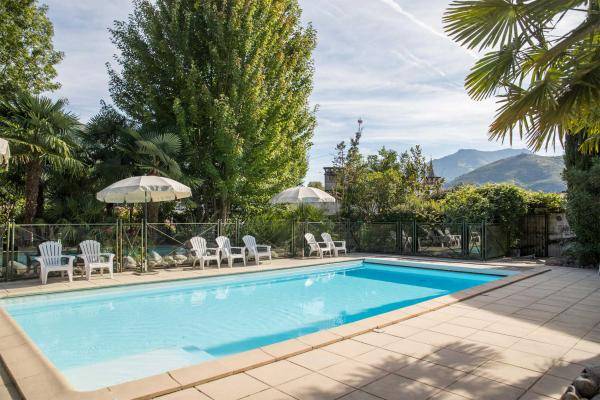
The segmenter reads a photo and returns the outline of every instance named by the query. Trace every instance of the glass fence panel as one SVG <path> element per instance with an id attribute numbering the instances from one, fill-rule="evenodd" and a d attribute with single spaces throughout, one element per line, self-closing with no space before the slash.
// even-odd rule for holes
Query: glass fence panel
<path id="1" fill-rule="evenodd" d="M 440 257 L 461 257 L 463 254 L 463 224 L 427 224 L 417 223 L 417 254 L 422 255 Z"/>
<path id="2" fill-rule="evenodd" d="M 509 245 L 510 247 L 508 230 L 502 224 L 486 224 L 485 229 L 485 258 L 488 259 L 503 257 L 509 254 Z"/>
<path id="3" fill-rule="evenodd" d="M 27 225 L 13 225 L 13 232 L 9 249 L 9 255 L 10 259 L 7 264 L 7 274 L 10 279 L 16 279 L 35 278 L 39 276 L 39 262 L 35 260 L 39 253 L 38 246 L 42 243 L 48 241 L 59 241 L 62 245 L 62 251 L 64 255 L 73 255 L 77 256 L 80 252 L 78 244 L 85 240 L 95 240 L 101 243 L 102 252 L 117 253 L 117 223 L 114 224 L 65 224 L 39 225 L 35 224 Z M 75 272 L 83 273 L 83 261 L 77 257 L 75 264 Z"/>
<path id="4" fill-rule="evenodd" d="M 483 247 L 484 243 L 483 238 L 483 224 L 479 223 L 480 224 L 467 224 L 466 227 L 467 229 L 464 246 L 465 246 L 465 256 L 470 259 L 483 259 L 485 256 Z"/>
<path id="5" fill-rule="evenodd" d="M 200 236 L 206 238 L 208 247 L 217 247 L 215 239 L 217 237 L 218 223 L 150 223 L 148 226 L 148 267 L 152 269 L 171 268 L 190 265 L 193 261 L 189 256 L 189 248 L 190 250 L 189 240 L 195 236 Z"/>
<path id="6" fill-rule="evenodd" d="M 241 242 L 244 235 L 254 236 L 256 240 L 257 244 L 271 246 L 271 253 L 273 258 L 280 258 L 293 256 L 292 250 L 293 240 L 295 234 L 296 224 L 288 220 L 269 220 L 261 218 L 250 219 L 238 224 L 238 233 Z"/>
<path id="7" fill-rule="evenodd" d="M 394 222 L 389 223 L 386 222 L 382 223 L 365 223 L 361 224 L 357 235 L 359 238 L 359 244 L 358 248 L 360 252 L 381 253 L 394 253 L 398 252 L 398 225 Z"/>

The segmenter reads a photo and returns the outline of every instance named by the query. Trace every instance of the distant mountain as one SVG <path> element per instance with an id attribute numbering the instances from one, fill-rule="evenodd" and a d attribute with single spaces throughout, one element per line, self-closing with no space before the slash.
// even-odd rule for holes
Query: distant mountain
<path id="1" fill-rule="evenodd" d="M 503 159 L 521 154 L 532 154 L 526 149 L 506 149 L 495 151 L 481 151 L 473 149 L 461 149 L 455 153 L 433 161 L 434 170 L 437 175 L 445 178 L 447 183 L 459 176 L 467 173 L 487 164 Z"/>
<path id="2" fill-rule="evenodd" d="M 463 183 L 481 184 L 488 183 L 500 183 L 507 182 L 514 183 L 524 188 L 531 190 L 550 192 L 561 192 L 566 190 L 566 184 L 562 179 L 561 174 L 564 168 L 563 156 L 548 157 L 531 154 L 523 154 L 507 158 L 485 165 L 458 177 L 448 183 L 448 187 Z"/>

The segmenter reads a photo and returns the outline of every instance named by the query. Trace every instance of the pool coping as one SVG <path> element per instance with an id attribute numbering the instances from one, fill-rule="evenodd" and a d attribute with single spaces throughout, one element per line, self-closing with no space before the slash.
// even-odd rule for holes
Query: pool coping
<path id="1" fill-rule="evenodd" d="M 225 357 L 92 391 L 76 391 L 57 368 L 50 362 L 18 324 L 4 309 L 0 307 L 0 358 L 24 400 L 76 400 L 121 400 L 148 399 L 189 388 L 278 361 L 377 329 L 451 305 L 551 270 L 547 267 L 536 267 L 516 273 L 492 268 L 482 268 L 486 264 L 477 264 L 481 268 L 472 268 L 440 262 L 434 264 L 430 261 L 400 260 L 382 258 L 360 257 L 353 260 L 367 260 L 371 262 L 420 268 L 502 275 L 506 277 L 447 295 L 354 322 Z M 323 260 L 316 264 L 277 269 L 278 270 L 324 265 Z M 177 278 L 165 281 L 179 281 L 203 277 Z M 264 268 L 239 273 L 266 272 Z M 89 289 L 60 290 L 55 293 Z M 336 262 L 353 261 L 345 259 Z M 22 296 L 2 296 L 6 298 Z"/>

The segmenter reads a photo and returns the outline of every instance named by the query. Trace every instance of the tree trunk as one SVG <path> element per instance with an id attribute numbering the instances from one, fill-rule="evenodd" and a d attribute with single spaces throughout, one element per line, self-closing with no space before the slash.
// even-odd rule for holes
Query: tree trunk
<path id="1" fill-rule="evenodd" d="M 25 196 L 26 200 L 24 214 L 24 223 L 28 224 L 32 223 L 36 214 L 38 203 L 39 188 L 42 171 L 42 164 L 41 160 L 37 159 L 27 165 L 25 188 Z"/>

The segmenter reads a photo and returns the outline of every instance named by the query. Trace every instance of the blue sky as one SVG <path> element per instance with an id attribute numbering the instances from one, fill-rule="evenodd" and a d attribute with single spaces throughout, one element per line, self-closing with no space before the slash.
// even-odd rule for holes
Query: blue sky
<path id="1" fill-rule="evenodd" d="M 365 123 L 362 146 L 364 152 L 373 153 L 383 146 L 401 151 L 420 143 L 426 156 L 436 158 L 449 154 L 461 148 L 492 150 L 510 146 L 487 141 L 487 127 L 494 115 L 495 101 L 474 102 L 465 94 L 462 83 L 476 55 L 458 46 L 444 35 L 441 20 L 449 0 L 300 0 L 305 22 L 311 22 L 318 32 L 318 44 L 315 54 L 315 87 L 311 102 L 319 105 L 318 124 L 310 153 L 310 168 L 306 181 L 322 179 L 322 168 L 331 163 L 336 143 L 345 140 L 355 132 L 357 119 L 361 116 Z M 62 88 L 52 95 L 69 98 L 70 109 L 86 121 L 98 111 L 100 99 L 110 101 L 105 63 L 112 61 L 115 50 L 110 41 L 107 29 L 113 21 L 125 19 L 132 8 L 130 0 L 43 0 L 49 7 L 49 15 L 55 27 L 55 47 L 65 52 L 65 60 L 57 67 Z M 513 147 L 525 147 L 516 141 Z"/>

